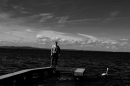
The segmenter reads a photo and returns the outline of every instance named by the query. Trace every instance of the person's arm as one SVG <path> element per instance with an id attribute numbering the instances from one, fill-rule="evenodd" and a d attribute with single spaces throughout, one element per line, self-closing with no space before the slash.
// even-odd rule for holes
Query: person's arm
<path id="1" fill-rule="evenodd" d="M 60 46 L 59 49 L 59 56 L 61 52 Z"/>
<path id="2" fill-rule="evenodd" d="M 53 47 L 51 49 L 51 54 L 52 56 Z"/>

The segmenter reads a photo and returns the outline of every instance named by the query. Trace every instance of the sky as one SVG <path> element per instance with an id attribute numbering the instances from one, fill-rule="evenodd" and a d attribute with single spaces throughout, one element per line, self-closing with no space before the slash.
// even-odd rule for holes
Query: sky
<path id="1" fill-rule="evenodd" d="M 130 33 L 129 35 L 130 29 L 130 1 L 128 0 L 0 0 L 0 46 L 27 46 L 43 48 L 51 48 L 51 47 L 56 39 L 59 43 L 59 46 L 63 49 L 89 50 L 108 51 L 117 51 L 130 52 Z"/>

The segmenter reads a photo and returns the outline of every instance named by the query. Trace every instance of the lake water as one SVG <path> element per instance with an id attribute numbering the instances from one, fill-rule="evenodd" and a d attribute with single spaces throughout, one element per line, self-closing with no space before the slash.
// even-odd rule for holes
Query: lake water
<path id="1" fill-rule="evenodd" d="M 104 79 L 100 79 L 96 81 L 90 80 L 88 79 L 83 81 L 81 80 L 59 80 L 56 78 L 52 78 L 50 81 L 49 79 L 45 81 L 43 80 L 37 82 L 35 86 L 122 86 L 122 82 L 123 84 L 123 86 L 130 86 L 130 53 L 123 53 L 97 52 L 93 52 L 85 51 L 87 52 L 79 51 L 62 51 L 62 53 L 60 57 L 59 56 L 58 65 L 60 67 L 67 67 L 82 68 L 80 67 L 86 68 L 88 74 L 92 74 L 101 73 L 105 72 L 107 67 L 110 69 L 108 73 L 113 74 L 120 73 L 122 80 L 118 79 L 108 79 L 110 80 Z M 50 54 L 50 50 L 38 50 L 26 49 L 20 50 L 10 49 L 12 50 L 6 49 L 0 49 L 0 75 L 1 75 L 14 72 L 21 70 L 28 69 L 36 68 L 50 66 L 50 58 L 51 60 Z M 116 75 L 115 78 L 117 77 Z"/>
<path id="2" fill-rule="evenodd" d="M 42 80 L 40 81 L 36 84 L 33 86 L 130 86 L 130 84 L 128 83 L 123 83 L 123 80 L 119 79 L 115 79 L 111 78 L 107 79 L 109 78 L 101 78 L 103 79 L 99 78 L 100 79 L 96 78 L 95 79 L 91 79 L 87 78 L 89 79 L 77 78 L 77 79 L 71 76 L 72 77 L 68 76 L 62 76 L 58 78 L 55 77 L 46 79 L 47 80 Z"/>

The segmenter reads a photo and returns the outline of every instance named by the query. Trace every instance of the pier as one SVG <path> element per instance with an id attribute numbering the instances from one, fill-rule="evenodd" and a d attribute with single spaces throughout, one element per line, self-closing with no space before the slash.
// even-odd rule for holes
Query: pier
<path id="1" fill-rule="evenodd" d="M 73 77 L 74 76 L 83 76 L 83 73 L 85 69 L 83 68 L 59 68 L 55 69 L 57 68 L 45 67 L 40 68 L 28 69 L 23 70 L 8 74 L 2 75 L 0 77 L 0 86 L 23 86 L 27 85 L 31 86 L 31 85 L 39 80 L 44 80 L 48 78 L 52 78 L 53 77 L 54 79 L 54 76 L 58 77 L 60 75 L 68 75 L 68 74 Z"/>
<path id="2" fill-rule="evenodd" d="M 41 68 L 28 69 L 19 71 L 13 73 L 7 74 L 0 76 L 0 86 L 18 86 L 29 85 L 27 84 L 31 85 L 31 83 L 39 79 L 44 79 L 48 77 L 52 77 L 55 72 L 55 68 L 45 67 Z"/>

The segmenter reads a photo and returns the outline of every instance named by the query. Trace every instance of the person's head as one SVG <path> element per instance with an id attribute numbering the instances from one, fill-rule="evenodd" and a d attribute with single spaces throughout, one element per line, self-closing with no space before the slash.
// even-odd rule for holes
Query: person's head
<path id="1" fill-rule="evenodd" d="M 58 41 L 55 41 L 56 46 L 58 43 Z"/>

